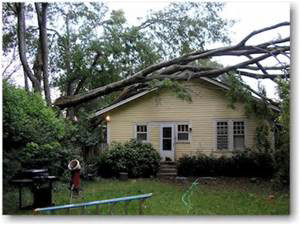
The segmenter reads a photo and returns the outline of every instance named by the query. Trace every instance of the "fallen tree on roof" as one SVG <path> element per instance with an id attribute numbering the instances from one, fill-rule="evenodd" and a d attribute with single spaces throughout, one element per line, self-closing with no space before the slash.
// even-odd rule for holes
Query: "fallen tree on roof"
<path id="1" fill-rule="evenodd" d="M 55 100 L 54 105 L 62 109 L 76 106 L 94 99 L 131 86 L 135 84 L 134 88 L 141 86 L 145 87 L 145 83 L 155 80 L 162 80 L 167 78 L 173 80 L 187 80 L 201 77 L 216 78 L 221 75 L 233 72 L 239 75 L 259 79 L 268 79 L 276 81 L 276 78 L 289 78 L 290 64 L 290 37 L 280 38 L 255 45 L 247 45 L 248 41 L 259 34 L 286 26 L 290 26 L 290 22 L 284 22 L 252 32 L 237 44 L 232 46 L 212 49 L 203 51 L 201 50 L 192 52 L 171 60 L 161 62 L 150 66 L 132 75 L 127 78 L 89 91 L 85 93 L 72 96 L 63 96 Z M 210 59 L 224 56 L 246 57 L 244 61 L 220 68 L 207 67 L 198 65 L 198 60 Z M 274 58 L 276 63 L 273 65 L 264 66 L 261 62 L 270 58 Z M 254 90 L 251 91 L 256 94 Z"/>

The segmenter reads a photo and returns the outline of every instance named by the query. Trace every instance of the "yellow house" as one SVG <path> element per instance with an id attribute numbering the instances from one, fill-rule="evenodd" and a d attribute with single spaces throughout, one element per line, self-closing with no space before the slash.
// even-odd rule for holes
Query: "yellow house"
<path id="1" fill-rule="evenodd" d="M 165 89 L 144 91 L 103 109 L 95 113 L 94 117 L 98 117 L 105 118 L 107 122 L 107 143 L 109 144 L 115 141 L 122 142 L 135 138 L 143 142 L 150 142 L 160 154 L 163 160 L 170 160 L 175 161 L 185 154 L 192 154 L 199 153 L 218 156 L 254 147 L 255 141 L 255 131 L 258 124 L 258 119 L 254 117 L 248 118 L 245 116 L 244 109 L 242 104 L 237 104 L 234 110 L 228 106 L 228 101 L 226 98 L 226 92 L 229 88 L 224 84 L 214 80 L 206 78 L 190 81 L 186 81 L 185 84 L 191 91 L 192 95 L 192 102 L 185 101 L 176 97 L 172 91 Z M 270 106 L 276 110 L 276 106 Z"/>

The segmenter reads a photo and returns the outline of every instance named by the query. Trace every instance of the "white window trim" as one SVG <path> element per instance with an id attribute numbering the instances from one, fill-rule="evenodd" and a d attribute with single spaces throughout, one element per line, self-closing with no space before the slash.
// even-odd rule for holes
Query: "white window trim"
<path id="1" fill-rule="evenodd" d="M 248 128 L 247 120 L 244 118 L 237 118 L 233 119 L 214 119 L 213 126 L 214 147 L 214 150 L 218 152 L 243 151 L 247 148 L 247 126 Z M 228 149 L 218 149 L 217 146 L 217 122 L 227 122 L 228 124 Z M 233 126 L 233 122 L 235 122 L 238 121 L 244 122 L 244 149 L 234 149 L 234 141 Z"/>
<path id="2" fill-rule="evenodd" d="M 181 123 L 176 123 L 175 127 L 175 131 L 176 139 L 175 137 L 176 143 L 190 143 L 191 141 L 191 124 L 188 122 L 179 122 Z M 178 125 L 188 125 L 188 140 L 178 140 Z"/>
<path id="3" fill-rule="evenodd" d="M 228 120 L 220 119 L 221 120 L 216 120 L 215 123 L 215 134 L 214 132 L 215 139 L 215 150 L 220 151 L 227 151 L 231 149 L 231 139 L 230 141 L 231 137 L 230 139 L 231 134 L 230 129 L 230 124 Z M 218 149 L 217 142 L 217 123 L 220 122 L 227 122 L 227 127 L 228 129 L 227 134 L 227 138 L 228 148 L 226 149 Z"/>
<path id="4" fill-rule="evenodd" d="M 149 143 L 150 139 L 150 137 L 149 133 L 150 135 L 149 126 L 147 123 L 135 123 L 134 126 L 134 139 L 137 139 L 137 126 L 146 126 L 147 128 L 146 136 L 146 140 L 140 141 L 143 143 Z"/>

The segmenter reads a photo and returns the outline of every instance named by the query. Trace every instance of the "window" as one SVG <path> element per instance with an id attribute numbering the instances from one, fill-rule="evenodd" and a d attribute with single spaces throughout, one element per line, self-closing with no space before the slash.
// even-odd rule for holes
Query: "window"
<path id="1" fill-rule="evenodd" d="M 187 124 L 178 124 L 177 127 L 177 141 L 189 141 L 189 125 Z"/>
<path id="2" fill-rule="evenodd" d="M 222 122 L 217 122 L 217 149 L 221 150 L 222 149 L 228 149 L 228 122 L 226 121 Z"/>
<path id="3" fill-rule="evenodd" d="M 219 120 L 221 121 L 216 121 L 216 149 L 219 150 L 241 150 L 245 149 L 245 122 L 241 120 Z"/>
<path id="4" fill-rule="evenodd" d="M 245 138 L 244 133 L 245 135 L 244 128 L 244 122 L 242 121 L 233 121 L 233 145 L 234 149 L 244 149 L 244 144 Z"/>
<path id="5" fill-rule="evenodd" d="M 148 140 L 147 135 L 147 125 L 136 125 L 136 139 L 140 141 L 146 141 Z"/>

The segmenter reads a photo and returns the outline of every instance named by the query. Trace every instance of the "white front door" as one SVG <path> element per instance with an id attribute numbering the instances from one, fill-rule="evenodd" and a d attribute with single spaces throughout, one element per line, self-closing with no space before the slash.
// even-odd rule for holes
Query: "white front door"
<path id="1" fill-rule="evenodd" d="M 162 124 L 160 128 L 160 154 L 163 162 L 164 161 L 168 161 L 168 159 L 172 161 L 174 161 L 175 157 L 174 144 L 175 144 L 174 139 L 175 135 L 174 134 L 174 125 L 172 124 Z"/>

